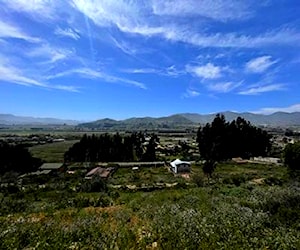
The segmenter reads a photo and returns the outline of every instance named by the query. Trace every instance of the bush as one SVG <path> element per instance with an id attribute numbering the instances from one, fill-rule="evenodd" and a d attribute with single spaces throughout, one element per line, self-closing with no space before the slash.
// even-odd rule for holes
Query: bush
<path id="1" fill-rule="evenodd" d="M 203 187 L 204 185 L 204 179 L 202 175 L 198 174 L 194 174 L 192 177 L 193 182 L 199 187 Z"/>
<path id="2" fill-rule="evenodd" d="M 290 168 L 290 175 L 293 176 L 298 175 L 300 171 L 300 142 L 298 142 L 294 144 L 287 144 L 287 145 L 284 150 L 283 154 L 284 160 L 285 165 Z"/>

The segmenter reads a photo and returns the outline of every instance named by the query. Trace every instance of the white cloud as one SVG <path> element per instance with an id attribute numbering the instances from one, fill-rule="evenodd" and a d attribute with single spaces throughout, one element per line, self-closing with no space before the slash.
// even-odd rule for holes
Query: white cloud
<path id="1" fill-rule="evenodd" d="M 98 1 L 97 1 L 72 0 L 74 7 L 91 19 L 98 25 L 104 27 L 115 25 L 122 31 L 122 27 L 132 27 L 136 26 L 140 19 L 139 13 L 142 11 L 141 6 L 136 5 L 131 2 L 127 2 L 123 0 Z"/>
<path id="2" fill-rule="evenodd" d="M 282 84 L 269 84 L 271 85 L 260 86 L 252 87 L 246 90 L 240 91 L 239 94 L 244 95 L 255 95 L 267 92 L 269 92 L 283 90 L 285 89 L 285 86 Z"/>
<path id="3" fill-rule="evenodd" d="M 44 44 L 31 50 L 26 53 L 26 55 L 30 57 L 34 57 L 39 58 L 46 59 L 45 63 L 53 63 L 58 61 L 63 60 L 72 56 L 73 56 L 73 52 L 70 50 L 65 49 L 61 48 L 54 47 L 48 44 Z"/>
<path id="4" fill-rule="evenodd" d="M 169 76 L 174 77 L 184 74 L 185 72 L 181 70 L 178 70 L 175 65 L 173 65 L 168 67 L 163 71 L 163 75 L 165 75 Z"/>
<path id="5" fill-rule="evenodd" d="M 78 93 L 80 92 L 78 88 L 78 87 L 73 86 L 61 85 L 55 85 L 51 86 L 51 88 L 60 90 L 64 90 L 65 91 Z"/>
<path id="6" fill-rule="evenodd" d="M 123 69 L 122 72 L 136 74 L 150 74 L 154 73 L 159 74 L 161 73 L 161 71 L 156 69 L 150 68 L 137 68 L 135 69 Z"/>
<path id="7" fill-rule="evenodd" d="M 0 37 L 3 38 L 13 38 L 20 39 L 33 43 L 40 42 L 40 39 L 29 35 L 24 32 L 18 27 L 11 24 L 6 23 L 0 20 Z"/>
<path id="8" fill-rule="evenodd" d="M 2 0 L 8 8 L 9 8 L 17 12 L 21 12 L 30 14 L 30 15 L 36 19 L 41 19 L 39 18 L 46 19 L 44 18 L 51 19 L 54 17 L 55 13 L 55 4 L 60 1 L 54 0 Z"/>
<path id="9" fill-rule="evenodd" d="M 187 43 L 199 47 L 226 47 L 249 48 L 264 47 L 272 45 L 294 45 L 299 46 L 300 42 L 300 35 L 298 31 L 286 28 L 277 29 L 255 36 L 248 35 L 240 33 L 213 33 L 196 31 L 190 24 L 179 22 L 176 17 L 166 20 L 163 16 L 155 15 L 149 16 L 149 8 L 152 8 L 144 2 L 118 0 L 104 1 L 95 1 L 73 0 L 73 6 L 93 21 L 97 25 L 101 27 L 117 27 L 121 32 L 140 35 L 150 37 L 155 36 L 159 36 L 171 41 Z M 244 15 L 240 10 L 243 9 L 247 12 L 246 8 L 237 7 L 241 5 L 235 1 L 229 0 L 220 1 L 222 0 L 210 1 L 206 0 L 200 1 L 193 0 L 189 1 L 179 1 L 175 3 L 174 1 L 154 1 L 154 5 L 161 6 L 153 8 L 155 13 L 174 12 L 174 14 L 185 13 L 195 14 L 205 12 L 207 16 L 212 15 L 216 18 L 220 17 L 222 19 L 238 18 L 239 14 Z M 207 7 L 205 11 L 197 7 L 199 4 Z M 227 10 L 226 3 L 229 9 L 234 9 L 232 6 L 237 6 L 235 11 Z M 161 7 L 169 5 L 173 8 Z"/>
<path id="10" fill-rule="evenodd" d="M 209 90 L 214 91 L 212 92 L 226 93 L 230 92 L 240 86 L 241 86 L 242 82 L 235 83 L 233 82 L 220 82 L 218 83 L 211 83 L 207 86 Z"/>
<path id="11" fill-rule="evenodd" d="M 119 41 L 112 37 L 111 38 L 117 48 L 119 48 L 122 52 L 131 56 L 136 54 L 137 53 L 137 49 L 136 49 L 131 45 L 124 41 Z"/>
<path id="12" fill-rule="evenodd" d="M 187 1 L 177 0 L 152 0 L 152 5 L 153 13 L 157 15 L 169 15 L 178 17 L 179 16 L 200 16 L 217 20 L 222 21 L 232 20 L 237 19 L 244 19 L 248 18 L 252 15 L 251 11 L 250 4 L 244 1 L 222 0 L 213 0 L 215 1 L 207 0 L 191 0 Z"/>
<path id="13" fill-rule="evenodd" d="M 137 87 L 143 89 L 147 89 L 145 85 L 146 84 L 144 84 L 140 82 L 124 78 L 110 75 L 103 72 L 94 70 L 89 68 L 76 68 L 78 69 L 73 69 L 66 71 L 53 75 L 46 77 L 49 79 L 59 78 L 76 74 L 81 76 L 85 78 L 94 79 L 101 79 L 107 82 L 119 83 L 123 83 Z"/>
<path id="14" fill-rule="evenodd" d="M 272 61 L 271 58 L 273 57 L 269 56 L 260 56 L 262 57 L 255 58 L 247 62 L 245 68 L 246 66 L 246 70 L 253 73 L 261 73 L 265 71 L 271 66 L 277 62 L 278 61 Z"/>
<path id="15" fill-rule="evenodd" d="M 243 35 L 236 33 L 222 33 L 208 34 L 200 33 L 189 31 L 185 31 L 178 29 L 165 28 L 167 29 L 162 33 L 165 38 L 172 40 L 186 43 L 201 47 L 219 47 L 224 48 L 228 47 L 245 48 L 249 48 L 264 47 L 272 45 L 286 45 L 293 44 L 299 47 L 300 37 L 300 33 L 290 30 L 284 29 L 261 34 L 257 36 Z"/>
<path id="16" fill-rule="evenodd" d="M 127 69 L 123 69 L 122 72 L 136 74 L 155 74 L 165 76 L 176 77 L 180 75 L 187 73 L 183 71 L 177 69 L 175 65 L 173 65 L 168 67 L 159 69 L 151 68 L 145 68 Z"/>
<path id="17" fill-rule="evenodd" d="M 46 87 L 46 84 L 43 83 L 37 80 L 27 76 L 26 75 L 23 71 L 18 68 L 20 67 L 15 67 L 7 60 L 0 59 L 0 79 L 1 81 L 15 83 L 21 85 L 29 86 L 33 86 Z"/>
<path id="18" fill-rule="evenodd" d="M 32 87 L 40 87 L 48 89 L 56 89 L 63 90 L 71 92 L 78 92 L 77 88 L 73 86 L 57 85 L 50 85 L 45 81 L 44 81 L 43 77 L 37 74 L 29 74 L 26 70 L 22 70 L 21 67 L 16 67 L 14 66 L 7 60 L 0 59 L 0 81 L 12 83 L 25 86 Z"/>
<path id="19" fill-rule="evenodd" d="M 296 104 L 286 107 L 270 107 L 262 108 L 256 111 L 253 111 L 253 113 L 264 114 L 271 114 L 277 112 L 285 112 L 289 113 L 296 112 L 300 112 L 300 104 Z"/>
<path id="20" fill-rule="evenodd" d="M 184 98 L 191 98 L 199 96 L 201 94 L 197 91 L 192 89 L 187 89 L 186 92 L 181 96 Z"/>
<path id="21" fill-rule="evenodd" d="M 75 40 L 81 39 L 80 38 L 80 36 L 78 31 L 76 30 L 74 30 L 70 28 L 63 29 L 59 27 L 54 31 L 54 34 L 61 36 L 69 37 Z"/>
<path id="22" fill-rule="evenodd" d="M 207 63 L 206 65 L 200 66 L 193 66 L 187 65 L 186 68 L 187 71 L 194 74 L 198 77 L 200 77 L 206 79 L 214 79 L 219 78 L 222 76 L 221 71 L 222 71 L 221 67 L 217 66 L 215 66 L 211 63 Z"/>

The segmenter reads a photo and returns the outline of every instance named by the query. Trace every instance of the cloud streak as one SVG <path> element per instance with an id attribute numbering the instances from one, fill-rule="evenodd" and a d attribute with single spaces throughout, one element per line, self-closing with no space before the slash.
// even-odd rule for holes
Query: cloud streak
<path id="1" fill-rule="evenodd" d="M 0 20 L 0 37 L 3 38 L 8 38 L 21 39 L 31 43 L 37 43 L 41 41 L 40 39 L 29 35 L 24 32 L 18 27 L 12 24 L 6 23 Z"/>
<path id="2" fill-rule="evenodd" d="M 194 98 L 200 95 L 201 94 L 197 91 L 193 89 L 188 88 L 184 94 L 181 96 L 184 98 Z"/>
<path id="3" fill-rule="evenodd" d="M 269 56 L 260 56 L 262 57 L 258 57 L 251 60 L 246 63 L 246 67 L 245 65 L 247 71 L 253 73 L 261 73 L 265 72 L 268 68 L 277 62 L 278 61 L 272 61 L 271 58 L 273 57 Z"/>
<path id="4" fill-rule="evenodd" d="M 238 12 L 242 9 L 248 14 L 247 7 L 240 7 L 236 1 L 222 1 L 218 0 L 214 1 L 154 1 L 152 7 L 155 15 L 148 19 L 149 13 L 149 7 L 146 3 L 138 5 L 134 2 L 127 3 L 121 0 L 117 1 L 115 0 L 100 2 L 88 2 L 81 0 L 73 0 L 74 7 L 92 20 L 98 27 L 116 27 L 122 32 L 150 37 L 157 36 L 171 41 L 184 43 L 199 47 L 212 47 L 227 48 L 231 47 L 240 48 L 251 48 L 264 47 L 272 45 L 282 46 L 287 45 L 299 46 L 300 42 L 300 34 L 295 30 L 287 28 L 279 28 L 275 30 L 270 30 L 255 36 L 234 32 L 230 33 L 220 32 L 200 32 L 194 29 L 190 24 L 177 22 L 174 17 L 170 25 L 161 15 L 169 14 L 174 16 L 184 14 L 195 15 L 211 15 L 215 18 L 219 17 L 224 20 L 240 16 L 235 12 L 240 13 L 242 17 L 244 12 Z M 230 6 L 236 6 L 234 12 L 226 11 L 225 7 L 226 3 L 232 9 Z M 205 8 L 196 8 L 199 4 L 207 7 Z M 215 8 L 215 12 L 210 10 Z"/>
<path id="5" fill-rule="evenodd" d="M 54 19 L 56 15 L 56 5 L 61 1 L 55 0 L 2 0 L 5 4 L 6 7 L 16 12 L 28 14 L 30 17 L 38 21 L 48 19 Z"/>
<path id="6" fill-rule="evenodd" d="M 78 88 L 74 86 L 62 85 L 57 85 L 53 84 L 51 85 L 45 81 L 44 81 L 43 77 L 36 75 L 32 76 L 31 74 L 26 73 L 26 71 L 20 69 L 20 67 L 16 67 L 11 64 L 8 60 L 0 60 L 0 81 L 2 81 L 12 83 L 29 87 L 39 87 L 49 89 L 55 89 L 67 91 L 72 92 L 78 92 Z"/>
<path id="7" fill-rule="evenodd" d="M 285 89 L 285 85 L 281 84 L 271 84 L 269 85 L 253 87 L 250 88 L 239 92 L 240 95 L 256 95 L 267 92 L 270 92 L 283 90 Z"/>
<path id="8" fill-rule="evenodd" d="M 232 82 L 220 82 L 216 83 L 211 83 L 206 87 L 210 90 L 214 92 L 221 93 L 227 93 L 232 91 L 240 86 L 241 86 L 242 82 L 236 82 L 238 83 Z"/>
<path id="9" fill-rule="evenodd" d="M 54 32 L 54 34 L 59 35 L 57 36 L 67 37 L 71 38 L 75 40 L 79 40 L 80 38 L 79 32 L 75 30 L 74 30 L 71 28 L 61 29 L 63 28 L 58 27 Z"/>
<path id="10" fill-rule="evenodd" d="M 25 53 L 27 56 L 36 58 L 40 60 L 42 60 L 43 63 L 54 63 L 59 61 L 64 60 L 71 57 L 72 55 L 74 58 L 73 52 L 70 50 L 53 46 L 50 45 L 46 43 L 34 48 Z"/>
<path id="11" fill-rule="evenodd" d="M 198 77 L 206 79 L 214 79 L 222 77 L 221 70 L 222 72 L 221 67 L 213 65 L 212 63 L 207 63 L 206 65 L 198 66 L 192 66 L 188 65 L 186 66 L 186 70 L 191 73 Z"/>
<path id="12" fill-rule="evenodd" d="M 213 0 L 215 1 L 207 0 L 201 0 L 203 1 L 195 0 L 184 1 L 172 0 L 152 0 L 152 9 L 154 14 L 164 16 L 174 16 L 178 17 L 194 16 L 208 18 L 223 22 L 233 20 L 247 19 L 251 17 L 252 13 L 249 2 L 242 1 L 222 0 Z"/>
<path id="13" fill-rule="evenodd" d="M 48 79 L 60 78 L 63 77 L 75 75 L 78 75 L 84 78 L 93 79 L 101 79 L 107 82 L 117 83 L 121 83 L 133 86 L 139 88 L 143 89 L 147 89 L 146 85 L 140 82 L 120 77 L 107 74 L 103 72 L 94 70 L 89 68 L 75 68 L 77 69 L 73 69 L 59 73 L 54 75 L 48 76 Z"/>
<path id="14" fill-rule="evenodd" d="M 271 114 L 277 112 L 285 112 L 289 113 L 296 112 L 300 112 L 300 103 L 285 107 L 270 107 L 262 108 L 256 111 L 252 111 L 253 113 L 264 114 Z"/>

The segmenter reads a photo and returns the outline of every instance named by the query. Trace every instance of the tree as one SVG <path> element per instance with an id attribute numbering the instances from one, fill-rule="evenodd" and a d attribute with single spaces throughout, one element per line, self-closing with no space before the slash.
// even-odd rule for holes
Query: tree
<path id="1" fill-rule="evenodd" d="M 267 153 L 271 146 L 270 137 L 267 132 L 250 124 L 250 122 L 240 117 L 230 123 L 226 122 L 224 115 L 217 114 L 212 123 L 208 123 L 203 127 L 200 126 L 197 133 L 197 141 L 201 157 L 205 160 L 205 164 L 202 170 L 210 177 L 216 166 L 216 162 L 230 159 L 233 157 L 239 157 L 248 158 L 253 156 L 264 155 Z"/>
<path id="2" fill-rule="evenodd" d="M 300 171 L 300 142 L 296 142 L 298 143 L 291 144 L 287 144 L 285 148 L 283 153 L 284 161 L 285 165 L 291 170 L 291 175 L 294 175 L 295 173 Z"/>
<path id="3" fill-rule="evenodd" d="M 155 135 L 151 135 L 149 143 L 145 150 L 143 146 L 145 139 L 144 134 L 140 132 L 141 133 L 133 133 L 130 135 L 121 136 L 121 135 L 117 133 L 113 135 L 106 134 L 102 134 L 98 136 L 94 135 L 90 136 L 84 135 L 81 140 L 68 149 L 64 156 L 65 162 L 83 162 L 87 161 L 92 162 L 103 161 L 101 162 L 118 161 L 136 161 L 145 160 L 150 161 L 155 160 L 155 148 L 159 138 Z"/>
<path id="4" fill-rule="evenodd" d="M 34 171 L 40 166 L 41 162 L 41 160 L 33 157 L 31 155 L 27 148 L 26 148 L 22 145 L 11 145 L 5 142 L 0 142 L 0 174 L 6 173 L 7 172 L 11 172 L 24 173 Z"/>
<path id="5" fill-rule="evenodd" d="M 152 134 L 150 138 L 149 142 L 146 147 L 146 150 L 143 156 L 143 160 L 146 161 L 155 161 L 156 159 L 156 148 L 158 141 L 159 143 L 159 139 L 156 134 Z"/>

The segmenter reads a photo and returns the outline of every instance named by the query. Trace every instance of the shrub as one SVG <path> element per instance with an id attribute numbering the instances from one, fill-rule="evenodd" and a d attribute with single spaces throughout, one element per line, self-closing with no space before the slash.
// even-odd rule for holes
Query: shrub
<path id="1" fill-rule="evenodd" d="M 192 177 L 193 182 L 199 187 L 203 187 L 204 185 L 204 179 L 202 175 L 198 174 L 194 174 Z"/>

